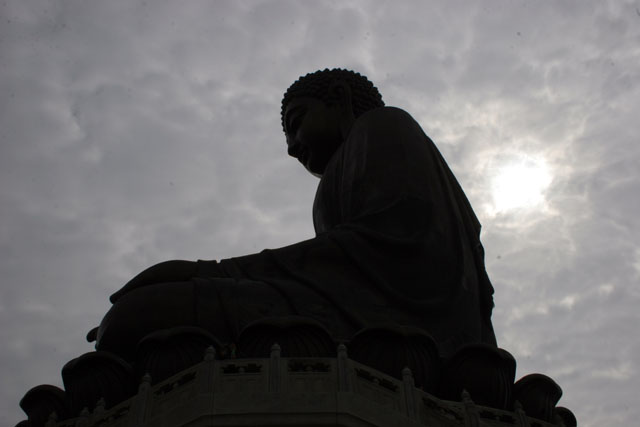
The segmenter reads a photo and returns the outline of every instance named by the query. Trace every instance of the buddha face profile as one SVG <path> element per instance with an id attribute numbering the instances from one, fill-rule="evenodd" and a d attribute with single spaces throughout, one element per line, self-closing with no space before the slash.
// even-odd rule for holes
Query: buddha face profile
<path id="1" fill-rule="evenodd" d="M 289 155 L 298 159 L 309 172 L 318 177 L 322 176 L 329 161 L 347 137 L 352 126 L 358 116 L 369 109 L 383 106 L 382 98 L 376 88 L 364 77 L 356 73 L 344 70 L 336 69 L 315 72 L 302 77 L 289 88 L 282 102 L 282 125 L 286 138 Z"/>
<path id="2" fill-rule="evenodd" d="M 335 152 L 345 139 L 342 130 L 343 122 L 349 122 L 353 114 L 343 112 L 344 108 L 336 103 L 328 105 L 321 100 L 309 97 L 299 97 L 291 100 L 286 108 L 285 117 L 285 130 L 289 155 L 298 159 L 303 166 L 314 175 L 319 176 L 323 174 L 327 164 Z"/>

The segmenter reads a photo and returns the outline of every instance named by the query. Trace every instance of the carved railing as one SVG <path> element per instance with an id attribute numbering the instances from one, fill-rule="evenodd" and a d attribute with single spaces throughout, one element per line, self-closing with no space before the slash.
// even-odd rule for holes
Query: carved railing
<path id="1" fill-rule="evenodd" d="M 145 375 L 133 397 L 105 410 L 104 401 L 98 403 L 93 411 L 84 410 L 75 418 L 59 421 L 53 413 L 45 427 L 152 427 L 194 425 L 250 425 L 258 422 L 262 425 L 280 425 L 393 426 L 428 426 L 547 427 L 563 425 L 560 420 L 554 424 L 528 417 L 517 403 L 513 412 L 476 405 L 468 393 L 463 391 L 460 402 L 442 400 L 415 387 L 412 372 L 405 367 L 401 381 L 348 358 L 345 345 L 339 345 L 336 358 L 281 358 L 279 345 L 272 346 L 271 357 L 266 359 L 236 359 L 216 360 L 214 348 L 208 348 L 202 362 L 152 386 L 151 376 Z"/>

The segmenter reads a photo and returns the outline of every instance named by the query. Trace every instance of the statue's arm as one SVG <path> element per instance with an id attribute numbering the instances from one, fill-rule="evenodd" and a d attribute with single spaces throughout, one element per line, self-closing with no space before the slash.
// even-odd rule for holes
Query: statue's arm
<path id="1" fill-rule="evenodd" d="M 431 216 L 433 205 L 442 202 L 442 197 L 431 147 L 433 144 L 409 114 L 397 108 L 388 107 L 365 114 L 354 127 L 342 153 L 343 170 L 341 170 L 338 197 L 341 205 L 340 212 L 343 225 L 353 225 L 362 226 L 389 236 L 406 236 L 422 230 L 426 226 L 425 221 L 432 220 Z"/>
<path id="2" fill-rule="evenodd" d="M 225 277 L 224 273 L 220 269 L 216 261 L 200 261 L 172 260 L 159 263 L 148 268 L 137 275 L 132 279 L 122 288 L 110 297 L 111 302 L 114 303 L 125 294 L 135 289 L 159 283 L 176 282 L 180 282 L 189 280 L 194 277 Z"/>

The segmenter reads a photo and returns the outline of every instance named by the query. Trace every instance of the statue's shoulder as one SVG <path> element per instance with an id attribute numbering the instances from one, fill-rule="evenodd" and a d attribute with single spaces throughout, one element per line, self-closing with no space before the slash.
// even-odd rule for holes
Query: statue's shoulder
<path id="1" fill-rule="evenodd" d="M 384 128 L 388 130 L 395 128 L 419 127 L 418 123 L 413 118 L 409 113 L 402 109 L 396 107 L 386 106 L 373 109 L 366 112 L 357 118 L 353 126 L 362 130 L 367 129 L 380 129 Z"/>
<path id="2" fill-rule="evenodd" d="M 375 141 L 377 145 L 381 144 L 385 141 L 392 143 L 397 143 L 398 139 L 422 141 L 424 137 L 424 133 L 419 125 L 408 112 L 396 107 L 389 107 L 385 106 L 367 111 L 357 118 L 351 131 L 351 139 L 360 139 L 364 138 L 368 140 Z"/>

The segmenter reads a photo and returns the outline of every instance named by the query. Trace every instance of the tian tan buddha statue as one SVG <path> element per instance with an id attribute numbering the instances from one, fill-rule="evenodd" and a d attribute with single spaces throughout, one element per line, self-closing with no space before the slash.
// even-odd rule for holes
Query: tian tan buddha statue
<path id="1" fill-rule="evenodd" d="M 406 398 L 406 416 L 419 417 L 409 402 L 419 402 L 429 425 L 503 425 L 576 427 L 575 417 L 568 409 L 555 406 L 563 391 L 550 377 L 534 373 L 514 382 L 516 361 L 507 351 L 497 347 L 491 320 L 493 289 L 485 270 L 479 223 L 465 195 L 440 153 L 416 121 L 402 109 L 384 106 L 380 93 L 367 78 L 349 70 L 327 69 L 302 76 L 285 92 L 281 113 L 289 154 L 320 179 L 313 208 L 315 238 L 277 249 L 218 261 L 167 261 L 148 268 L 111 296 L 112 307 L 87 337 L 97 348 L 70 361 L 61 369 L 65 390 L 46 384 L 30 389 L 19 403 L 30 419 L 17 425 L 35 427 L 80 425 L 151 425 L 167 411 L 185 416 L 189 426 L 197 418 L 211 426 L 215 417 L 235 412 L 263 417 L 267 411 L 281 421 L 277 408 L 298 391 L 292 384 L 301 379 L 280 384 L 279 356 L 288 358 L 287 374 L 296 375 L 300 369 L 329 373 L 325 358 L 335 358 L 338 368 L 322 386 L 340 387 L 335 402 L 342 402 L 340 411 L 365 411 L 381 405 L 363 394 L 351 408 L 354 390 L 346 386 L 353 375 L 398 398 L 399 386 L 371 374 L 371 369 L 396 378 L 409 394 L 413 384 L 432 397 L 421 400 Z M 269 390 L 258 387 L 249 394 L 238 388 L 234 398 L 212 400 L 212 394 L 225 393 L 223 385 L 213 390 L 214 359 L 220 360 L 215 376 L 236 375 L 234 358 L 254 360 L 252 375 L 269 375 Z M 191 380 L 207 396 L 192 408 L 181 391 L 168 401 L 165 394 Z M 270 364 L 266 374 L 260 370 L 266 360 Z M 198 364 L 199 374 L 185 372 Z M 240 400 L 246 403 L 241 412 L 235 406 Z M 382 414 L 396 407 L 383 405 Z M 316 418 L 318 407 L 306 414 Z M 299 415 L 295 398 L 291 409 Z M 174 425 L 163 418 L 163 425 Z M 537 418 L 535 425 L 527 417 Z"/>
<path id="2" fill-rule="evenodd" d="M 479 223 L 461 187 L 434 144 L 407 111 L 385 105 L 379 92 L 364 75 L 341 69 L 325 70 L 301 76 L 284 94 L 281 116 L 289 155 L 295 158 L 312 174 L 320 178 L 312 213 L 317 237 L 285 247 L 218 261 L 167 261 L 148 268 L 111 296 L 112 306 L 97 329 L 90 334 L 98 350 L 106 350 L 130 361 L 138 341 L 153 331 L 180 326 L 193 326 L 205 329 L 223 343 L 235 343 L 244 327 L 260 319 L 294 317 L 312 320 L 324 327 L 335 342 L 346 342 L 364 328 L 373 325 L 395 325 L 419 328 L 432 337 L 441 356 L 448 357 L 465 344 L 480 343 L 496 346 L 491 320 L 493 289 L 485 270 Z"/>

